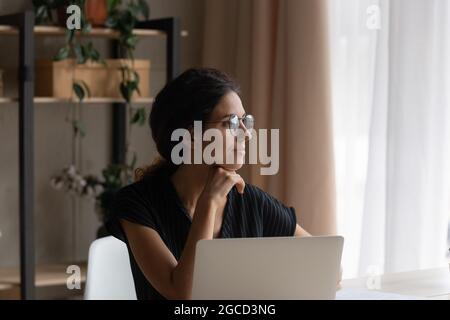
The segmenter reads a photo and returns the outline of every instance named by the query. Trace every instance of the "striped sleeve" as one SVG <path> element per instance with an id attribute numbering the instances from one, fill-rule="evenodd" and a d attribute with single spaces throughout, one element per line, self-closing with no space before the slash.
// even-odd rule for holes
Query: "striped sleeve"
<path id="1" fill-rule="evenodd" d="M 263 237 L 270 237 L 293 236 L 295 232 L 297 221 L 295 209 L 292 207 L 288 207 L 272 196 L 258 188 L 254 187 L 257 191 L 259 204 L 261 210 L 263 222 Z"/>

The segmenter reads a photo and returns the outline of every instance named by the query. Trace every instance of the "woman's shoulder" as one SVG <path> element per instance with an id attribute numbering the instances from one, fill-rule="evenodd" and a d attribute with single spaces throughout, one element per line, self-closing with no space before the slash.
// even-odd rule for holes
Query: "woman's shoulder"
<path id="1" fill-rule="evenodd" d="M 244 191 L 244 195 L 243 193 L 244 198 L 249 198 L 247 197 L 255 198 L 259 200 L 263 199 L 266 197 L 270 197 L 270 195 L 259 187 L 255 185 L 248 183 L 246 183 L 245 186 Z M 237 193 L 237 188 L 236 191 Z"/>
<path id="2" fill-rule="evenodd" d="M 261 188 L 255 185 L 248 183 L 247 182 L 244 190 L 244 194 L 242 196 L 244 202 L 249 203 L 253 206 L 257 206 L 261 209 L 267 208 L 265 207 L 271 208 L 275 206 L 279 206 L 286 207 L 283 202 L 278 199 L 273 195 L 265 191 Z M 238 194 L 236 187 L 234 187 L 235 191 L 234 190 L 235 194 Z"/>
<path id="3" fill-rule="evenodd" d="M 118 190 L 116 194 L 116 198 L 125 198 L 142 195 L 145 191 L 145 185 L 144 181 L 140 180 L 139 181 L 135 181 L 129 184 L 122 187 Z"/>
<path id="4" fill-rule="evenodd" d="M 243 194 L 239 193 L 236 186 L 233 187 L 230 193 L 232 198 L 230 199 L 235 205 L 242 206 L 248 210 L 252 212 L 256 210 L 259 211 L 266 205 L 268 199 L 271 199 L 271 197 L 268 193 L 264 191 L 259 187 L 250 183 L 246 183 Z"/>
<path id="5" fill-rule="evenodd" d="M 114 202 L 116 206 L 128 206 L 132 205 L 136 206 L 145 207 L 148 211 L 155 203 L 155 197 L 158 198 L 158 196 L 154 194 L 156 192 L 160 193 L 161 188 L 157 187 L 158 183 L 148 178 L 143 178 L 120 188 L 116 193 L 114 197 Z"/>
<path id="6" fill-rule="evenodd" d="M 144 196 L 146 199 L 150 195 L 152 190 L 157 189 L 161 189 L 162 182 L 160 178 L 156 177 L 144 177 L 120 188 L 117 193 L 119 195 L 126 195 L 128 196 L 133 195 L 137 195 Z"/>
<path id="7" fill-rule="evenodd" d="M 111 234 L 122 240 L 126 238 L 118 220 L 123 219 L 133 223 L 152 228 L 157 230 L 157 219 L 154 213 L 152 202 L 148 196 L 148 182 L 143 180 L 139 180 L 122 187 L 115 193 L 111 208 L 110 214 L 107 218 L 106 224 L 107 228 Z"/>
<path id="8" fill-rule="evenodd" d="M 114 197 L 111 214 L 115 218 L 124 218 L 130 221 L 145 225 L 154 227 L 157 214 L 161 205 L 161 187 L 156 193 L 155 189 L 159 183 L 153 179 L 143 178 L 133 182 L 119 189 L 116 193 Z"/>

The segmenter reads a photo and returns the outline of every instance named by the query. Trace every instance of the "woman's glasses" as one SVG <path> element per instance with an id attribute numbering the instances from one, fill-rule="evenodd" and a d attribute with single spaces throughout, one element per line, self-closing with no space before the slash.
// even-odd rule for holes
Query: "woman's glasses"
<path id="1" fill-rule="evenodd" d="M 236 136 L 238 134 L 238 130 L 240 127 L 241 121 L 246 130 L 250 130 L 254 128 L 254 117 L 251 115 L 245 115 L 241 118 L 234 114 L 231 114 L 227 120 L 209 121 L 205 123 L 228 123 L 229 128 L 232 134 Z"/>

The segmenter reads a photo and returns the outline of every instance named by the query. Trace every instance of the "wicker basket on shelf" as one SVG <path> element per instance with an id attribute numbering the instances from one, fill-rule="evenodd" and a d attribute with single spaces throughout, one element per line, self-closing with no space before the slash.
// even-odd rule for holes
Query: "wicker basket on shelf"
<path id="1" fill-rule="evenodd" d="M 131 60 L 111 59 L 106 59 L 104 64 L 90 62 L 83 64 L 77 64 L 74 59 L 68 59 L 60 61 L 55 61 L 45 59 L 36 61 L 36 77 L 35 86 L 36 96 L 63 98 L 70 98 L 72 95 L 72 85 L 73 81 L 84 81 L 90 89 L 91 97 L 97 97 L 120 98 L 121 68 L 125 66 L 131 66 Z M 133 66 L 140 78 L 139 86 L 141 99 L 150 97 L 150 60 L 135 60 Z"/>

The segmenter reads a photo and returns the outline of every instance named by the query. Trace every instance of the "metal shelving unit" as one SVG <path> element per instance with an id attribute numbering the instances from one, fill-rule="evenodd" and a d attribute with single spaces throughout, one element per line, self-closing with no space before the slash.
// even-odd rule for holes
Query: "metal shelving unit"
<path id="1" fill-rule="evenodd" d="M 34 25 L 34 14 L 31 10 L 15 14 L 0 16 L 0 35 L 13 36 L 19 36 L 18 98 L 0 98 L 0 103 L 12 103 L 17 102 L 19 107 L 19 193 L 20 247 L 20 290 L 22 299 L 35 299 L 36 272 L 35 268 L 34 219 L 34 136 L 34 104 L 41 103 L 62 103 L 71 101 L 49 97 L 34 97 L 34 84 L 35 36 L 46 37 L 64 36 L 66 29 L 59 27 Z M 167 81 L 173 79 L 180 71 L 180 40 L 181 34 L 179 17 L 170 17 L 139 22 L 136 27 L 135 34 L 143 37 L 166 36 L 166 59 Z M 126 123 L 126 104 L 119 99 L 93 98 L 84 103 L 113 103 L 112 123 L 113 127 L 112 148 L 112 163 L 124 163 L 125 159 Z M 105 28 L 94 28 L 91 33 L 82 36 L 89 37 L 99 37 L 111 39 L 111 56 L 116 58 L 118 50 L 117 31 Z M 135 103 L 151 103 L 153 99 L 138 99 Z"/>

